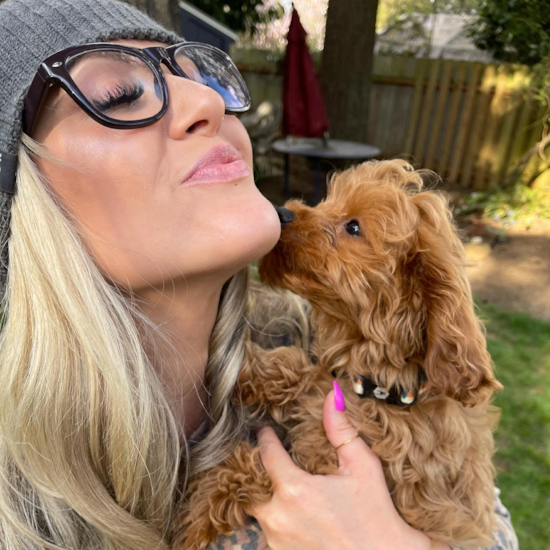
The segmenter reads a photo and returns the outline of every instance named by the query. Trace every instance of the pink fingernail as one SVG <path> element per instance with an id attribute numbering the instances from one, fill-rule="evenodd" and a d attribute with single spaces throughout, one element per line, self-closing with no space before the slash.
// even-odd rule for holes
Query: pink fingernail
<path id="1" fill-rule="evenodd" d="M 337 381 L 335 380 L 333 381 L 334 391 L 334 402 L 336 410 L 340 411 L 341 412 L 345 411 L 345 401 L 344 396 L 340 387 Z"/>

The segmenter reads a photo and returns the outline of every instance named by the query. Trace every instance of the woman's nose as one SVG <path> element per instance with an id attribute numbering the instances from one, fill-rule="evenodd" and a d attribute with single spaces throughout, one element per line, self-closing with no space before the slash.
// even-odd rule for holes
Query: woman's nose
<path id="1" fill-rule="evenodd" d="M 168 126 L 168 133 L 174 139 L 181 139 L 187 134 L 200 132 L 205 135 L 214 135 L 218 133 L 221 124 L 225 113 L 225 101 L 219 93 L 205 85 L 171 73 L 167 66 L 162 65 L 168 89 L 168 108 L 163 118 Z"/>

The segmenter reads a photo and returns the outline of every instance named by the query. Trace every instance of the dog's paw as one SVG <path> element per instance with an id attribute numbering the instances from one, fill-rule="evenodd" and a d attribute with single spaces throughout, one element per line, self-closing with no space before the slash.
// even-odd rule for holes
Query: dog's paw
<path id="1" fill-rule="evenodd" d="M 252 507 L 256 504 L 268 501 L 272 494 L 271 482 L 262 466 L 258 448 L 253 448 L 248 444 L 242 444 L 223 464 L 205 472 L 190 481 L 188 503 L 180 512 L 178 520 L 178 543 L 173 548 L 184 550 L 204 550 L 220 535 L 230 535 L 240 528 L 244 527 L 249 523 Z"/>

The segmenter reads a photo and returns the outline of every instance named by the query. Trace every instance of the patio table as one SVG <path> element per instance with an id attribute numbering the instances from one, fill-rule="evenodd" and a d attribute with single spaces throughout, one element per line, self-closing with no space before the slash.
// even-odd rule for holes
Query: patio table
<path id="1" fill-rule="evenodd" d="M 287 198 L 289 195 L 289 156 L 293 155 L 312 158 L 315 159 L 314 180 L 314 194 L 313 201 L 315 205 L 320 201 L 320 185 L 321 161 L 332 159 L 366 160 L 379 156 L 381 152 L 379 148 L 363 143 L 330 138 L 326 140 L 323 138 L 290 138 L 275 140 L 272 144 L 272 149 L 285 155 L 284 193 Z"/>

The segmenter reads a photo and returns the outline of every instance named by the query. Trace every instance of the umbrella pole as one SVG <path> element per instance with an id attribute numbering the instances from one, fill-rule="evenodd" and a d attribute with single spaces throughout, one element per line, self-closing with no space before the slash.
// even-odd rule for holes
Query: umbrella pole
<path id="1" fill-rule="evenodd" d="M 289 198 L 290 193 L 289 178 L 289 154 L 285 154 L 284 169 L 284 186 L 283 190 L 284 196 L 285 198 Z"/>
<path id="2" fill-rule="evenodd" d="M 313 205 L 317 205 L 320 201 L 320 196 L 321 174 L 321 159 L 317 158 L 315 163 L 314 174 L 314 186 Z"/>

